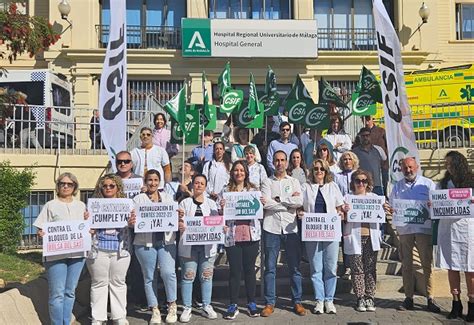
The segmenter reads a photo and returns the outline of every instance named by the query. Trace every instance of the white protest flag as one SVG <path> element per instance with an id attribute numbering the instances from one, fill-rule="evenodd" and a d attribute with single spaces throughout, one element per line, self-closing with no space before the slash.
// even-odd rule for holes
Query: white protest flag
<path id="1" fill-rule="evenodd" d="M 110 0 L 110 13 L 111 21 L 109 38 L 100 83 L 99 104 L 101 137 L 110 159 L 112 167 L 116 172 L 115 157 L 118 152 L 126 149 L 126 118 L 127 96 L 127 76 L 126 43 L 126 0 Z"/>
<path id="2" fill-rule="evenodd" d="M 402 60 L 401 55 L 400 43 L 391 21 L 383 4 L 382 0 L 373 0 L 373 10 L 377 37 L 382 96 L 383 97 L 385 128 L 387 137 L 388 155 L 390 167 L 390 178 L 392 183 L 394 183 L 403 177 L 400 166 L 400 160 L 405 157 L 415 157 L 419 164 L 419 157 L 418 150 L 416 146 L 410 107 L 408 101 L 405 86 Z M 421 167 L 418 172 L 421 173 Z"/>

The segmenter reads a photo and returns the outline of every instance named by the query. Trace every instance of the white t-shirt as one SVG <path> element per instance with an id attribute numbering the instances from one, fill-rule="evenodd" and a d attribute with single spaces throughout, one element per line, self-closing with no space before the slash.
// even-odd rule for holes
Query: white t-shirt
<path id="1" fill-rule="evenodd" d="M 160 174 L 160 182 L 159 187 L 161 190 L 164 186 L 164 175 L 163 166 L 169 165 L 170 163 L 169 157 L 165 149 L 154 144 L 152 148 L 147 150 L 143 148 L 136 148 L 132 150 L 131 154 L 134 167 L 133 168 L 133 172 L 143 177 L 145 173 L 145 166 L 147 170 L 156 169 Z"/>

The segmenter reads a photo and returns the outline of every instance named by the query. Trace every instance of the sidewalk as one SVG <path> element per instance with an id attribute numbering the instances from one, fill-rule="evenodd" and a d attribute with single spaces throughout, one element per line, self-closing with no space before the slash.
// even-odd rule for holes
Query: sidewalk
<path id="1" fill-rule="evenodd" d="M 362 313 L 355 311 L 354 307 L 355 303 L 355 297 L 351 294 L 346 294 L 338 295 L 335 301 L 337 311 L 337 315 L 318 315 L 312 314 L 308 309 L 308 314 L 303 317 L 295 315 L 291 309 L 291 301 L 287 298 L 278 299 L 277 305 L 274 314 L 267 318 L 251 318 L 247 315 L 245 304 L 241 303 L 240 313 L 234 321 L 225 320 L 221 317 L 226 308 L 227 303 L 226 299 L 220 299 L 213 301 L 213 305 L 219 316 L 217 320 L 209 320 L 200 315 L 195 308 L 190 324 L 276 324 L 280 325 L 289 324 L 369 324 L 391 325 L 402 324 L 465 324 L 460 320 L 449 321 L 445 318 L 451 307 L 451 298 L 441 298 L 436 300 L 442 309 L 441 314 L 435 314 L 425 311 L 426 299 L 419 296 L 415 297 L 415 310 L 402 312 L 395 310 L 403 300 L 404 296 L 398 292 L 390 295 L 383 293 L 383 295 L 378 295 L 375 302 L 377 308 L 376 312 L 368 312 Z M 148 324 L 151 314 L 150 312 L 143 312 L 129 309 L 128 318 L 130 325 Z M 302 303 L 306 308 L 311 309 L 314 305 L 309 299 L 311 297 L 305 297 L 307 300 Z M 83 324 L 90 324 L 90 319 L 83 319 L 78 323 Z M 467 303 L 464 303 L 465 311 L 467 313 Z M 181 310 L 179 307 L 179 314 Z"/>

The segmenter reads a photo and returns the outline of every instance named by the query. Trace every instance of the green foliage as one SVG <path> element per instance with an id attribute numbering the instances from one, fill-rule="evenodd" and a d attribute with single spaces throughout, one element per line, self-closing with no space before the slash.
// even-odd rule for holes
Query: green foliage
<path id="1" fill-rule="evenodd" d="M 6 161 L 1 161 L 0 166 L 0 252 L 8 253 L 15 253 L 24 229 L 24 223 L 22 214 L 20 212 L 21 209 L 27 206 L 27 201 L 31 188 L 34 184 L 35 174 L 31 168 L 27 168 L 21 171 L 11 167 L 10 162 Z"/>
<path id="2" fill-rule="evenodd" d="M 33 280 L 39 277 L 44 270 L 42 263 L 42 255 L 41 251 L 35 251 L 26 253 L 12 254 L 12 255 L 0 253 L 0 278 L 8 282 L 16 282 L 25 283 Z"/>

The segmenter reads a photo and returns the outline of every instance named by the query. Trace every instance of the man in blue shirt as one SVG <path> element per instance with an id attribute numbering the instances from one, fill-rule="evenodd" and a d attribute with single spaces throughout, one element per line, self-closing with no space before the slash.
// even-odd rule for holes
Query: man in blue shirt
<path id="1" fill-rule="evenodd" d="M 287 157 L 290 157 L 290 155 L 293 150 L 298 148 L 296 144 L 290 142 L 291 128 L 290 123 L 286 122 L 282 122 L 279 127 L 280 133 L 280 139 L 273 140 L 268 147 L 267 156 L 267 165 L 273 175 L 275 168 L 273 162 L 274 153 L 278 151 L 282 151 L 286 153 Z"/>
<path id="2" fill-rule="evenodd" d="M 213 151 L 213 130 L 205 130 L 202 135 L 202 144 L 196 147 L 192 151 L 190 161 L 192 161 L 195 170 L 201 173 L 203 165 L 208 161 L 212 161 Z"/>

